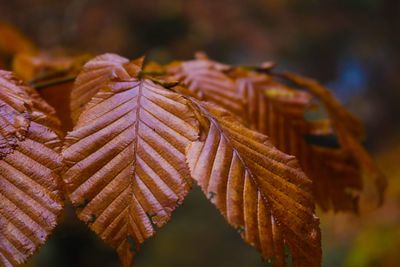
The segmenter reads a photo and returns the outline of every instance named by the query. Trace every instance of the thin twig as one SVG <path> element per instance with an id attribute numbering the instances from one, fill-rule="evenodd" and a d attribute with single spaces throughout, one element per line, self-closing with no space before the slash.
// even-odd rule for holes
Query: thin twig
<path id="1" fill-rule="evenodd" d="M 57 79 L 50 80 L 48 81 L 40 82 L 34 83 L 36 82 L 30 82 L 30 85 L 36 89 L 38 90 L 57 85 L 68 83 L 75 80 L 76 78 L 76 76 L 74 75 L 72 76 L 68 76 Z"/>

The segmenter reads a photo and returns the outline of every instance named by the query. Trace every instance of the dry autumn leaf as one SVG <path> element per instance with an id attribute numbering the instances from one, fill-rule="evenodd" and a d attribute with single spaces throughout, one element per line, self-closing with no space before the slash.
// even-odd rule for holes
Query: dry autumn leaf
<path id="1" fill-rule="evenodd" d="M 0 72 L 1 85 L 0 98 L 2 102 L 1 105 L 2 109 L 1 115 L 2 115 L 0 123 L 1 123 L 0 132 L 1 132 L 0 139 L 0 157 L 2 158 L 14 151 L 14 148 L 17 146 L 18 142 L 23 140 L 28 130 L 30 121 L 30 110 L 31 102 L 29 96 L 21 85 L 10 73 L 3 71 Z"/>
<path id="2" fill-rule="evenodd" d="M 306 137 L 326 138 L 334 134 L 330 119 L 325 117 L 311 120 L 306 118 L 312 110 L 321 107 L 313 102 L 313 96 L 306 92 L 293 89 L 275 81 L 272 77 L 268 75 L 245 71 L 240 74 L 236 80 L 238 90 L 247 102 L 247 115 L 246 119 L 254 129 L 269 136 L 272 143 L 280 150 L 297 157 L 302 168 L 313 181 L 314 195 L 319 206 L 325 210 L 345 211 L 345 210 L 357 212 L 358 208 L 358 196 L 362 187 L 360 167 L 352 156 L 340 147 L 332 147 L 310 143 Z"/>
<path id="3" fill-rule="evenodd" d="M 71 92 L 70 108 L 71 112 L 71 116 L 74 124 L 76 123 L 84 107 L 104 84 L 106 82 L 118 77 L 125 79 L 129 79 L 130 77 L 126 70 L 122 66 L 123 64 L 128 63 L 128 59 L 119 56 L 114 54 L 104 54 L 94 58 L 85 64 L 82 71 L 76 79 L 74 86 Z"/>
<path id="4" fill-rule="evenodd" d="M 83 64 L 92 57 L 88 54 L 84 54 L 72 56 L 66 55 L 61 52 L 45 52 L 41 51 L 36 53 L 19 53 L 14 56 L 12 63 L 12 68 L 18 77 L 27 82 L 35 84 L 42 84 L 45 82 L 58 82 L 58 79 L 65 79 L 70 78 L 70 81 L 82 70 Z"/>
<path id="5" fill-rule="evenodd" d="M 229 69 L 229 66 L 210 60 L 201 54 L 196 54 L 196 59 L 190 61 L 178 62 L 172 63 L 166 67 L 167 72 L 172 76 L 171 79 L 175 79 L 179 81 L 191 91 L 196 94 L 198 99 L 215 103 L 231 112 L 239 117 L 241 117 L 245 111 L 244 102 L 242 98 L 236 91 L 234 80 L 229 77 L 223 72 Z"/>
<path id="6" fill-rule="evenodd" d="M 193 161 L 194 147 L 199 147 L 198 120 L 204 126 L 204 118 L 193 108 L 194 100 L 179 94 L 193 95 L 192 91 L 179 86 L 169 90 L 162 86 L 172 84 L 158 79 L 147 77 L 141 69 L 142 59 L 130 62 L 116 55 L 106 54 L 88 62 L 82 74 L 86 80 L 86 88 L 93 96 L 85 106 L 73 131 L 67 135 L 63 153 L 66 169 L 64 179 L 69 197 L 77 209 L 79 218 L 86 222 L 100 237 L 117 250 L 124 266 L 130 265 L 137 250 L 142 242 L 155 233 L 155 226 L 160 227 L 170 219 L 172 210 L 184 199 L 190 188 L 190 175 L 185 160 L 185 149 L 189 146 L 189 166 Z M 238 183 L 230 186 L 222 183 L 214 185 L 220 190 L 247 191 L 246 205 L 228 197 L 228 203 L 234 205 L 232 212 L 242 209 L 251 218 L 244 222 L 245 217 L 227 217 L 229 222 L 245 234 L 245 240 L 260 250 L 266 260 L 273 256 L 276 266 L 284 266 L 284 245 L 289 245 L 297 267 L 303 264 L 320 265 L 320 236 L 317 219 L 314 215 L 314 206 L 311 191 L 311 181 L 302 173 L 293 157 L 284 154 L 265 141 L 266 137 L 243 128 L 236 129 L 250 134 L 233 147 L 221 148 L 221 154 L 227 149 L 245 160 L 238 163 L 243 169 L 254 168 L 246 174 L 253 177 L 244 182 L 245 175 L 232 178 L 243 179 L 243 184 Z M 208 178 L 204 174 L 192 170 L 195 179 L 199 181 Z M 268 168 L 263 171 L 251 161 L 260 156 L 262 167 Z M 96 74 L 96 65 L 100 60 L 106 68 Z M 77 92 L 84 93 L 81 83 L 76 82 Z M 208 195 L 223 197 L 219 192 L 207 191 Z M 282 209 L 282 204 L 290 206 L 292 214 Z M 229 172 L 228 167 L 216 171 Z M 202 134 L 208 134 L 207 124 Z M 232 127 L 242 127 L 232 122 Z M 229 216 L 222 208 L 223 215 Z M 224 121 L 225 115 L 218 122 Z"/>
<path id="7" fill-rule="evenodd" d="M 353 135 L 357 138 L 360 139 L 364 138 L 364 128 L 361 122 L 342 106 L 336 99 L 331 92 L 316 81 L 299 75 L 294 73 L 286 72 L 282 72 L 279 76 L 293 82 L 307 90 L 314 95 L 323 102 L 330 114 L 333 122 L 335 123 L 338 121 Z M 339 135 L 342 133 L 338 133 Z"/>
<path id="8" fill-rule="evenodd" d="M 107 243 L 116 249 L 124 266 L 130 266 L 134 255 L 141 244 L 170 219 L 172 211 L 181 203 L 191 187 L 190 175 L 185 160 L 185 148 L 192 141 L 197 140 L 198 128 L 197 123 L 184 98 L 138 75 L 141 68 L 140 60 L 131 62 L 115 55 L 102 55 L 89 62 L 77 79 L 75 95 L 72 101 L 85 102 L 89 93 L 94 95 L 84 108 L 73 131 L 66 136 L 63 154 L 67 168 L 63 177 L 70 200 L 77 209 L 78 217 L 85 222 Z M 71 103 L 72 107 L 81 110 L 80 104 Z M 82 98 L 77 92 L 83 93 Z M 81 92 L 86 90 L 90 93 Z"/>
<path id="9" fill-rule="evenodd" d="M 59 172 L 61 168 L 61 158 L 59 154 L 61 147 L 61 141 L 58 134 L 60 125 L 54 114 L 54 110 L 43 101 L 33 89 L 28 87 L 8 72 L 0 71 L 0 114 L 1 124 L 0 194 L 0 266 L 16 266 L 26 261 L 28 257 L 32 255 L 36 249 L 44 243 L 55 226 L 63 206 L 63 200 L 60 190 L 60 183 Z"/>
<path id="10" fill-rule="evenodd" d="M 340 104 L 329 91 L 329 90 L 313 79 L 307 78 L 293 73 L 285 72 L 278 75 L 308 90 L 322 101 L 326 106 L 328 111 L 331 116 L 332 124 L 334 127 L 341 145 L 345 151 L 351 155 L 358 164 L 364 175 L 364 190 L 366 193 L 362 195 L 365 203 L 363 204 L 367 204 L 373 200 L 379 205 L 383 204 L 384 192 L 387 186 L 387 182 L 386 178 L 381 172 L 374 162 L 372 158 L 363 146 L 361 142 L 364 136 L 364 131 L 360 121 L 345 109 Z"/>
<path id="11" fill-rule="evenodd" d="M 187 158 L 193 178 L 197 181 L 212 203 L 214 203 L 230 224 L 238 230 L 245 241 L 258 249 L 265 260 L 272 260 L 274 266 L 285 266 L 285 253 L 284 244 L 289 246 L 293 260 L 292 266 L 320 266 L 321 257 L 319 221 L 315 216 L 311 182 L 300 169 L 295 158 L 279 151 L 269 142 L 267 137 L 238 124 L 236 118 L 222 109 L 210 103 L 202 103 L 192 100 L 193 107 L 196 112 L 206 136 L 203 140 L 195 141 L 187 148 Z"/>
<path id="12" fill-rule="evenodd" d="M 274 267 L 295 266 L 321 266 L 321 236 L 318 219 L 315 215 L 315 203 L 325 210 L 358 212 L 360 193 L 366 191 L 382 203 L 386 180 L 362 144 L 365 135 L 362 123 L 341 105 L 329 90 L 316 81 L 293 73 L 274 71 L 274 62 L 266 62 L 258 66 L 231 66 L 211 60 L 203 53 L 197 53 L 195 60 L 174 62 L 165 66 L 154 63 L 143 66 L 144 57 L 132 61 L 114 54 L 101 55 L 83 65 L 88 59 L 87 55 L 75 57 L 38 51 L 31 41 L 12 26 L 0 21 L 0 67 L 8 68 L 12 59 L 15 76 L 11 72 L 0 71 L 0 267 L 18 266 L 25 262 L 47 239 L 56 225 L 63 207 L 63 193 L 69 197 L 79 217 L 102 239 L 116 250 L 124 266 L 131 266 L 142 243 L 170 220 L 173 212 L 184 200 L 194 180 L 229 223 L 237 230 L 245 242 L 257 249 L 268 263 Z M 75 125 L 74 129 L 68 133 L 62 149 L 62 136 Z"/>
<path id="13" fill-rule="evenodd" d="M 385 185 L 385 181 L 375 166 L 372 160 L 361 144 L 361 139 L 364 135 L 361 123 L 340 105 L 328 91 L 314 82 L 308 92 L 289 87 L 278 81 L 270 74 L 272 65 L 257 67 L 233 67 L 210 60 L 206 56 L 202 55 L 194 60 L 183 62 L 176 62 L 165 67 L 167 72 L 166 79 L 177 79 L 192 87 L 193 96 L 198 99 L 212 102 L 229 110 L 253 129 L 269 136 L 272 142 L 278 149 L 298 157 L 301 166 L 314 181 L 314 192 L 316 200 L 320 207 L 325 210 L 346 211 L 358 211 L 359 196 L 372 195 L 368 193 L 361 193 L 363 187 L 362 177 L 364 172 L 373 177 L 365 180 L 367 185 L 370 180 L 377 182 L 370 191 L 375 190 L 380 202 Z M 318 120 L 308 120 L 307 115 L 312 108 L 324 108 L 328 109 L 328 116 Z M 224 101 L 229 101 L 224 104 L 218 99 L 205 97 L 211 83 L 214 92 L 223 95 L 227 92 L 233 92 L 235 97 L 225 96 Z M 321 140 L 334 138 L 339 136 L 340 144 L 335 145 L 314 143 L 313 139 Z M 223 85 L 217 86 L 223 79 L 228 80 Z M 303 78 L 301 85 L 309 87 L 309 80 L 306 85 Z M 241 111 L 233 107 L 242 106 Z M 347 146 L 342 140 L 347 140 Z M 315 104 L 316 100 L 322 103 Z"/>

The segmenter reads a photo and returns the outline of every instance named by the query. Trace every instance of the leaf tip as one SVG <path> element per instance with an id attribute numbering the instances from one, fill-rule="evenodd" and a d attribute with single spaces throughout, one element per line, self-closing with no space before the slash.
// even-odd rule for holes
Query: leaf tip
<path id="1" fill-rule="evenodd" d="M 139 57 L 124 64 L 124 68 L 125 68 L 129 75 L 134 76 L 139 76 L 140 72 L 142 71 L 145 58 L 144 54 L 143 56 Z"/>

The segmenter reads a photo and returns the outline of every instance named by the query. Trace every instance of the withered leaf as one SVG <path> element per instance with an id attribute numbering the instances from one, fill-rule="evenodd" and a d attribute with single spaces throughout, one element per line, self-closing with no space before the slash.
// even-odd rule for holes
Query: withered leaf
<path id="1" fill-rule="evenodd" d="M 121 58 L 117 64 L 114 56 L 107 55 L 99 57 L 88 63 L 83 73 L 79 75 L 74 98 L 82 104 L 88 96 L 85 91 L 95 94 L 83 110 L 73 131 L 67 135 L 63 155 L 67 168 L 63 177 L 70 200 L 76 206 L 79 218 L 85 222 L 107 243 L 116 249 L 124 266 L 130 266 L 134 255 L 141 244 L 170 219 L 172 211 L 181 203 L 191 187 L 191 179 L 185 159 L 185 149 L 187 145 L 198 138 L 198 124 L 185 99 L 179 95 L 147 79 L 138 76 L 141 66 L 141 60 L 130 62 Z M 78 96 L 79 91 L 83 93 L 84 97 Z M 110 82 L 99 83 L 111 78 Z"/>
<path id="2" fill-rule="evenodd" d="M 123 68 L 123 64 L 128 63 L 128 59 L 119 56 L 115 54 L 103 54 L 89 61 L 84 65 L 83 69 L 76 79 L 74 86 L 71 92 L 71 98 L 70 102 L 71 108 L 71 116 L 74 124 L 76 123 L 81 112 L 83 111 L 84 107 L 106 82 L 118 77 L 125 79 L 129 79 L 130 76 L 125 68 Z"/>
<path id="3" fill-rule="evenodd" d="M 322 101 L 328 110 L 331 116 L 333 122 L 339 121 L 352 135 L 359 139 L 363 139 L 365 134 L 363 125 L 355 116 L 348 111 L 339 103 L 331 92 L 315 80 L 308 78 L 302 76 L 294 73 L 288 72 L 283 72 L 280 76 L 293 82 L 307 90 L 312 94 Z"/>
<path id="4" fill-rule="evenodd" d="M 387 186 L 387 182 L 386 178 L 375 164 L 372 158 L 363 146 L 361 142 L 364 137 L 364 130 L 360 121 L 356 118 L 343 107 L 340 104 L 330 92 L 329 90 L 313 79 L 307 78 L 300 75 L 288 72 L 283 72 L 280 76 L 285 78 L 308 90 L 322 101 L 327 108 L 339 140 L 344 150 L 352 156 L 359 166 L 363 173 L 364 177 L 364 196 L 365 202 L 371 202 L 371 198 L 380 206 L 383 202 L 384 192 Z"/>
<path id="5" fill-rule="evenodd" d="M 360 143 L 363 136 L 362 124 L 341 106 L 327 90 L 314 86 L 315 82 L 306 81 L 308 86 L 312 82 L 310 93 L 289 87 L 279 82 L 265 71 L 258 73 L 243 67 L 231 67 L 210 60 L 203 56 L 194 61 L 184 62 L 171 64 L 167 69 L 174 79 L 179 78 L 186 72 L 182 70 L 182 65 L 186 63 L 199 66 L 203 64 L 202 70 L 209 68 L 203 66 L 213 66 L 213 71 L 220 75 L 229 76 L 235 83 L 236 94 L 240 97 L 240 101 L 226 97 L 239 105 L 244 105 L 243 111 L 235 114 L 253 129 L 270 136 L 272 143 L 279 149 L 289 154 L 296 155 L 299 159 L 301 166 L 314 181 L 314 191 L 317 203 L 325 210 L 348 210 L 358 212 L 358 201 L 362 188 L 362 169 L 377 176 L 375 188 L 378 188 L 378 196 L 382 195 L 385 184 L 372 160 Z M 311 136 L 338 136 L 342 140 L 349 140 L 347 146 L 341 142 L 341 147 L 326 147 L 310 143 L 304 137 Z M 322 102 L 329 112 L 329 116 L 316 121 L 311 121 L 306 118 L 308 109 L 322 106 L 314 104 L 316 99 Z M 203 86 L 212 81 L 214 76 L 205 76 L 196 87 L 198 91 L 203 92 Z M 217 86 L 213 88 L 223 94 L 226 88 Z M 218 100 L 208 98 L 207 100 L 221 106 Z M 337 127 L 337 122 L 345 126 L 344 131 Z M 205 99 L 197 95 L 193 95 L 198 99 Z M 234 111 L 228 107 L 229 111 Z"/>
<path id="6" fill-rule="evenodd" d="M 237 92 L 234 81 L 222 71 L 228 70 L 230 67 L 226 65 L 210 60 L 202 54 L 196 54 L 197 58 L 193 60 L 173 63 L 166 67 L 168 73 L 172 76 L 171 78 L 178 80 L 191 91 L 196 94 L 198 99 L 215 103 L 231 112 L 239 117 L 241 117 L 245 111 L 244 108 L 244 102 L 240 95 Z"/>
<path id="7" fill-rule="evenodd" d="M 0 119 L 2 123 L 2 157 L 0 161 L 0 266 L 16 266 L 26 261 L 34 252 L 40 246 L 44 243 L 55 226 L 63 206 L 63 199 L 60 190 L 60 179 L 59 175 L 62 161 L 59 153 L 61 148 L 61 141 L 58 134 L 60 125 L 54 114 L 54 110 L 43 101 L 33 89 L 26 86 L 9 72 L 0 71 L 0 89 L 1 94 Z M 4 154 L 4 148 L 11 149 Z M 11 137 L 12 147 L 8 146 Z"/>
<path id="8" fill-rule="evenodd" d="M 212 203 L 214 203 L 230 224 L 238 230 L 245 241 L 259 250 L 265 260 L 273 258 L 274 266 L 285 266 L 284 245 L 288 245 L 291 251 L 293 259 L 293 266 L 320 266 L 321 257 L 319 220 L 314 214 L 314 205 L 312 193 L 312 184 L 299 167 L 296 159 L 279 151 L 269 142 L 267 137 L 238 124 L 236 118 L 226 111 L 210 103 L 202 103 L 192 99 L 193 106 L 202 127 L 206 131 L 204 139 L 192 143 L 187 150 L 187 159 L 192 176 L 199 184 Z"/>
<path id="9" fill-rule="evenodd" d="M 1 88 L 0 93 L 0 105 L 1 109 L 0 126 L 0 158 L 2 158 L 13 151 L 18 142 L 24 140 L 29 127 L 30 121 L 31 101 L 23 86 L 22 82 L 16 79 L 11 73 L 4 71 L 0 71 L 0 84 Z"/>
<path id="10" fill-rule="evenodd" d="M 307 120 L 306 115 L 310 109 L 315 108 L 314 97 L 307 92 L 293 89 L 277 82 L 269 75 L 246 72 L 237 77 L 237 87 L 243 98 L 247 100 L 247 120 L 252 128 L 269 136 L 272 143 L 280 150 L 297 157 L 302 168 L 313 181 L 314 193 L 316 201 L 322 209 L 327 210 L 332 209 L 336 211 L 343 210 L 356 212 L 358 208 L 358 196 L 361 190 L 362 182 L 360 167 L 349 152 L 340 147 L 324 147 L 309 143 L 304 137 L 308 135 L 321 136 L 334 134 L 330 118 L 325 118 L 318 120 Z"/>
<path id="11" fill-rule="evenodd" d="M 73 56 L 63 54 L 40 51 L 42 52 L 28 53 L 17 53 L 13 59 L 12 68 L 18 77 L 32 84 L 38 84 L 51 81 L 57 79 L 75 76 L 81 69 L 86 61 L 90 59 L 90 55 L 84 54 Z"/>

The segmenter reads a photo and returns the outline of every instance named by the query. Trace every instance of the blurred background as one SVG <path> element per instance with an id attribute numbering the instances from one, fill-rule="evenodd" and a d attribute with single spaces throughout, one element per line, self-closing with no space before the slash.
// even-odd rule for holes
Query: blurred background
<path id="1" fill-rule="evenodd" d="M 0 0 L 0 19 L 17 27 L 41 49 L 65 50 L 71 53 L 92 53 L 115 52 L 131 58 L 146 54 L 149 58 L 165 63 L 173 59 L 190 59 L 197 50 L 205 51 L 210 57 L 227 63 L 253 65 L 269 60 L 275 61 L 281 69 L 291 70 L 317 79 L 332 89 L 344 105 L 364 121 L 369 138 L 365 144 L 373 154 L 389 181 L 385 204 L 379 209 L 359 215 L 326 213 L 318 212 L 321 218 L 323 247 L 323 267 L 350 266 L 400 266 L 400 151 L 400 29 L 400 0 L 305 0 L 301 1 L 287 0 L 214 0 L 148 1 L 40 0 Z M 174 215 L 173 220 L 159 231 L 156 237 L 146 242 L 134 266 L 182 267 L 186 266 L 199 267 L 249 267 L 268 266 L 253 249 L 244 244 L 237 233 L 227 225 L 217 211 L 203 196 L 196 188 Z M 117 255 L 77 220 L 71 210 L 66 210 L 63 220 L 47 243 L 26 266 L 50 267 L 119 266 Z"/>

